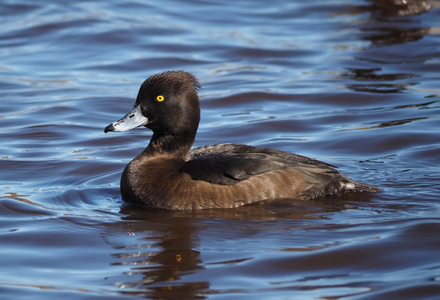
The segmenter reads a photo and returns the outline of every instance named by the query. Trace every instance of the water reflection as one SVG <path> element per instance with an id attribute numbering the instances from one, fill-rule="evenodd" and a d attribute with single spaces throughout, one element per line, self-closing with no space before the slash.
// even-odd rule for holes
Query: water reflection
<path id="1" fill-rule="evenodd" d="M 125 273 L 122 281 L 117 283 L 123 294 L 142 296 L 158 299 L 168 298 L 185 299 L 195 299 L 200 291 L 209 290 L 209 282 L 201 280 L 196 282 L 184 283 L 180 282 L 182 278 L 203 268 L 200 257 L 200 252 L 196 250 L 198 246 L 197 234 L 198 228 L 193 224 L 193 220 L 187 216 L 179 217 L 170 212 L 149 210 L 127 206 L 120 211 L 126 216 L 120 224 L 110 224 L 112 233 L 118 227 L 130 237 L 129 243 L 125 243 L 121 246 L 112 245 L 119 250 L 114 256 L 117 260 L 112 264 L 129 266 L 129 270 Z M 116 244 L 121 242 L 118 237 Z"/>
<path id="2" fill-rule="evenodd" d="M 413 0 L 372 0 L 370 6 L 360 6 L 360 10 L 369 12 L 370 16 L 370 20 L 366 23 L 364 27 L 360 29 L 364 35 L 361 39 L 370 41 L 372 47 L 381 47 L 395 45 L 419 40 L 424 36 L 429 33 L 430 27 L 421 27 L 419 22 L 413 21 L 411 17 L 428 12 L 432 7 L 427 1 Z"/>
<path id="3" fill-rule="evenodd" d="M 395 48 L 388 47 L 406 44 L 420 40 L 431 31 L 431 27 L 427 26 L 415 18 L 431 9 L 431 5 L 427 1 L 409 0 L 401 1 L 397 0 L 372 0 L 369 5 L 359 5 L 352 8 L 355 13 L 368 13 L 368 18 L 359 24 L 358 32 L 361 40 L 369 41 L 370 45 L 365 48 L 360 48 L 351 55 L 358 61 L 359 67 L 349 68 L 343 73 L 343 77 L 362 83 L 346 84 L 347 88 L 357 92 L 380 93 L 401 93 L 418 84 L 420 80 L 410 80 L 421 75 L 400 71 L 399 65 L 427 60 L 430 58 L 417 56 L 417 48 L 413 53 L 407 49 L 404 53 Z M 382 50 L 385 46 L 389 50 Z M 363 67 L 367 63 L 370 67 Z M 380 54 L 378 48 L 382 49 Z"/>
<path id="4" fill-rule="evenodd" d="M 28 218 L 30 215 L 36 217 L 51 216 L 55 214 L 56 209 L 40 203 L 29 200 L 30 195 L 22 195 L 11 191 L 11 192 L 3 193 L 7 196 L 0 196 L 0 220 L 9 220 L 12 218 L 16 220 L 18 218 Z"/>
<path id="5" fill-rule="evenodd" d="M 379 74 L 377 73 L 382 72 L 382 68 L 376 68 L 356 69 L 348 69 L 348 72 L 345 72 L 345 77 L 355 81 L 364 82 L 386 82 L 404 80 L 413 78 L 418 76 L 414 74 L 404 73 L 399 73 Z M 397 93 L 402 92 L 408 88 L 417 84 L 416 82 L 405 82 L 403 83 L 379 83 L 357 84 L 347 84 L 346 87 L 352 90 L 359 92 L 382 93 Z"/>
<path id="6" fill-rule="evenodd" d="M 431 5 L 428 1 L 420 0 L 371 0 L 372 4 L 368 8 L 373 16 L 378 19 L 389 17 L 402 16 L 406 16 L 415 15 L 427 12 L 431 9 Z"/>
<path id="7" fill-rule="evenodd" d="M 363 127 L 347 129 L 343 129 L 339 131 L 362 130 L 372 129 L 379 128 L 388 127 L 392 126 L 403 125 L 411 122 L 425 120 L 429 118 L 427 117 L 422 117 L 418 118 L 412 118 L 408 119 L 398 120 L 383 122 L 377 125 L 375 123 L 363 124 L 368 126 Z"/>
<path id="8" fill-rule="evenodd" d="M 113 266 L 127 266 L 121 280 L 116 283 L 122 294 L 140 296 L 156 299 L 202 299 L 208 294 L 216 293 L 211 286 L 212 276 L 205 280 L 202 271 L 211 266 L 217 267 L 236 265 L 254 257 L 232 260 L 230 254 L 222 255 L 221 246 L 222 239 L 233 240 L 251 234 L 262 233 L 274 226 L 279 226 L 284 230 L 288 227 L 306 228 L 311 220 L 315 224 L 321 222 L 327 222 L 326 214 L 354 207 L 358 201 L 365 202 L 372 198 L 370 194 L 347 194 L 342 198 L 331 198 L 308 202 L 296 200 L 276 200 L 248 206 L 235 210 L 217 210 L 194 212 L 171 212 L 145 209 L 131 206 L 122 206 L 121 213 L 125 215 L 120 223 L 109 223 L 107 229 L 110 234 L 104 234 L 106 240 L 115 250 Z M 209 246 L 213 243 L 219 243 L 214 261 L 204 262 L 201 256 L 201 237 L 207 238 L 203 230 L 216 227 L 216 236 L 209 236 Z M 125 241 L 119 236 L 114 236 L 115 232 L 119 232 L 125 235 Z M 292 249 L 301 246 L 291 245 Z M 237 244 L 237 250 L 241 248 Z"/>
<path id="9" fill-rule="evenodd" d="M 403 80 L 413 78 L 418 76 L 414 74 L 403 73 L 387 74 L 376 74 L 383 70 L 380 68 L 375 68 L 373 69 L 349 69 L 345 74 L 347 78 L 357 81 L 365 81 L 369 82 L 373 81 L 380 82 L 385 82 Z M 382 93 L 397 93 L 402 92 L 408 88 L 417 84 L 416 82 L 405 82 L 403 83 L 382 83 L 360 84 L 347 84 L 346 87 L 352 90 L 359 92 Z"/>
<path id="10" fill-rule="evenodd" d="M 430 28 L 413 28 L 407 29 L 387 27 L 379 27 L 361 29 L 361 31 L 366 33 L 366 35 L 362 37 L 363 40 L 367 40 L 371 42 L 371 46 L 376 47 L 390 46 L 393 45 L 416 41 L 422 38 L 427 34 L 430 33 Z"/>

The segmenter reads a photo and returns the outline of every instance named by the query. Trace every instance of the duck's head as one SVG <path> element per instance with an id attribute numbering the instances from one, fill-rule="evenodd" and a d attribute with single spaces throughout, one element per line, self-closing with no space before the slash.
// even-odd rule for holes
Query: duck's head
<path id="1" fill-rule="evenodd" d="M 133 109 L 129 112 L 121 119 L 108 125 L 104 130 L 105 133 L 112 131 L 126 131 L 141 126 L 145 126 L 153 131 L 153 136 L 152 141 L 166 136 L 173 137 L 185 137 L 194 140 L 200 119 L 200 112 L 199 101 L 197 91 L 200 87 L 199 83 L 195 76 L 185 71 L 169 71 L 154 75 L 145 80 L 141 86 Z"/>

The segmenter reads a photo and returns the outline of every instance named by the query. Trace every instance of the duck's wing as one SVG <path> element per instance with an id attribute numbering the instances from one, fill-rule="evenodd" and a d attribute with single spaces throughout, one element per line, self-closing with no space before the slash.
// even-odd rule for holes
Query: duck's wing
<path id="1" fill-rule="evenodd" d="M 303 173 L 308 177 L 314 174 L 322 174 L 339 173 L 334 166 L 306 157 L 289 153 L 283 151 L 259 147 L 237 144 L 220 144 L 196 148 L 191 150 L 188 156 L 187 161 L 182 167 L 180 171 L 187 173 L 195 180 L 203 180 L 212 183 L 226 185 L 232 185 L 256 175 L 265 173 L 276 170 L 291 169 L 295 169 Z"/>

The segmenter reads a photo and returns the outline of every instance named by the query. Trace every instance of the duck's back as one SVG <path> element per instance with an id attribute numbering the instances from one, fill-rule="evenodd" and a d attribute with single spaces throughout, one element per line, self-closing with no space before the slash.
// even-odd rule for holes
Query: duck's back
<path id="1" fill-rule="evenodd" d="M 238 185 L 257 176 L 261 184 L 253 183 L 254 188 L 264 190 L 283 190 L 295 187 L 294 182 L 277 182 L 277 176 L 283 173 L 292 174 L 292 181 L 302 181 L 302 190 L 297 193 L 301 199 L 310 199 L 323 196 L 339 194 L 348 191 L 378 191 L 379 189 L 373 186 L 357 182 L 349 178 L 338 171 L 332 165 L 306 157 L 272 149 L 238 144 L 220 144 L 195 148 L 190 151 L 186 162 L 180 170 L 190 175 L 193 180 L 200 180 L 219 185 Z"/>

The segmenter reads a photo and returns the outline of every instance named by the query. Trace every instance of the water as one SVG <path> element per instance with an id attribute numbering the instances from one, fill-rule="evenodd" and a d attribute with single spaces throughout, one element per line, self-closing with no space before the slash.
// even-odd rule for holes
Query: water
<path id="1" fill-rule="evenodd" d="M 440 1 L 408 1 L 408 5 L 395 6 L 391 1 L 238 1 L 227 5 L 221 1 L 189 1 L 1 1 L 0 22 L 0 190 L 0 292 L 2 298 L 81 299 L 157 298 L 190 299 L 438 299 L 440 295 L 440 164 Z M 234 142 L 270 147 L 313 157 L 336 165 L 352 178 L 382 187 L 383 193 L 353 195 L 307 202 L 286 199 L 229 210 L 172 213 L 145 210 L 124 205 L 119 194 L 119 178 L 124 166 L 145 147 L 151 134 L 145 128 L 117 134 L 103 134 L 104 127 L 130 110 L 142 80 L 154 73 L 180 68 L 193 73 L 201 80 L 202 119 L 195 145 Z"/>

